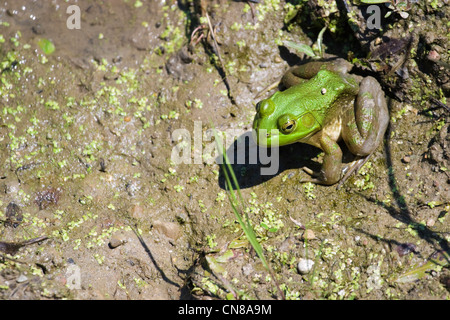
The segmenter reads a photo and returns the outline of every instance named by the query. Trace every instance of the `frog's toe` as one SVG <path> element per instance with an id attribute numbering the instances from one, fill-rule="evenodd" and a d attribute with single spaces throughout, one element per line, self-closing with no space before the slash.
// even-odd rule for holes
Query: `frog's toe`
<path id="1" fill-rule="evenodd" d="M 303 167 L 302 170 L 304 170 L 310 176 L 309 178 L 305 178 L 300 180 L 300 183 L 305 183 L 309 182 L 316 183 L 321 183 L 323 180 L 320 172 L 316 172 L 311 169 L 307 167 Z"/>
<path id="2" fill-rule="evenodd" d="M 370 153 L 368 156 L 359 159 L 354 161 L 343 169 L 343 176 L 339 182 L 338 187 L 337 185 L 338 190 L 348 179 L 353 173 L 358 172 L 361 167 L 367 162 L 371 155 Z"/>
<path id="3" fill-rule="evenodd" d="M 323 184 L 324 181 L 323 180 L 319 178 L 314 178 L 310 177 L 308 178 L 303 178 L 298 181 L 301 183 L 310 183 L 319 184 Z"/>
<path id="4" fill-rule="evenodd" d="M 312 177 L 308 178 L 302 179 L 301 178 L 300 183 L 305 183 L 309 182 L 317 184 L 326 185 L 331 185 L 337 183 L 336 179 L 327 179 L 325 173 L 322 171 L 318 172 L 314 171 L 307 167 L 303 167 L 302 169 L 308 174 Z"/>
<path id="5" fill-rule="evenodd" d="M 311 176 L 315 176 L 316 175 L 317 177 L 318 173 L 315 172 L 311 169 L 307 167 L 303 167 L 302 169 Z"/>

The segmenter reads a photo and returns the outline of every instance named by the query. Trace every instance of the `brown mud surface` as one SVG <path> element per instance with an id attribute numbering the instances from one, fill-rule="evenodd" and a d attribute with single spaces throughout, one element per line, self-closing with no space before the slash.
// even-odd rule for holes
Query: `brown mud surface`
<path id="1" fill-rule="evenodd" d="M 292 52 L 283 45 L 285 40 L 312 45 L 325 23 L 330 25 L 323 38 L 327 53 L 336 54 L 355 63 L 355 73 L 376 76 L 388 96 L 391 121 L 383 143 L 359 173 L 351 177 L 341 189 L 298 182 L 307 176 L 301 167 L 319 168 L 322 153 L 313 147 L 297 144 L 280 148 L 279 170 L 273 175 L 261 175 L 262 165 L 249 162 L 233 164 L 255 231 L 287 299 L 449 299 L 449 263 L 450 217 L 449 108 L 449 23 L 450 10 L 447 1 L 422 1 L 412 4 L 407 13 L 397 11 L 382 20 L 382 30 L 364 28 L 366 6 L 344 8 L 343 1 L 308 1 L 261 0 L 259 4 L 243 1 L 206 1 L 220 57 L 211 37 L 189 45 L 191 35 L 199 23 L 208 24 L 192 1 L 108 0 L 64 1 L 0 0 L 0 299 L 204 299 L 208 298 L 275 299 L 281 298 L 264 266 L 245 238 L 230 206 L 219 165 L 214 162 L 212 127 L 242 140 L 252 127 L 257 94 L 280 78 L 290 65 L 308 59 L 303 54 Z M 179 128 L 190 137 L 188 163 L 176 164 L 172 155 L 178 143 L 173 134 Z M 80 29 L 69 29 L 67 7 L 73 4 L 80 8 Z M 307 258 L 315 263 L 308 273 L 300 274 L 296 265 Z M 47 40 L 54 44 L 55 52 L 46 54 L 40 46 Z M 12 246 L 37 237 L 48 237 L 36 243 Z M 238 143 L 227 138 L 228 151 Z M 194 35 L 206 35 L 206 27 Z M 432 257 L 438 262 L 424 265 Z"/>

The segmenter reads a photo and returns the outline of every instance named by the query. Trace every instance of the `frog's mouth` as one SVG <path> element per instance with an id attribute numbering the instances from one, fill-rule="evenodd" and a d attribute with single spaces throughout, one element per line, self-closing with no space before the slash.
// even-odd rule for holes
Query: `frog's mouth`
<path id="1" fill-rule="evenodd" d="M 286 135 L 282 133 L 277 129 L 273 129 L 269 131 L 263 129 L 257 130 L 259 129 L 253 129 L 252 133 L 254 141 L 260 146 L 269 148 L 272 147 L 278 147 L 287 145 L 292 144 L 298 142 L 304 142 L 309 143 L 307 142 L 315 133 L 316 135 L 317 130 L 315 130 L 306 134 Z"/>
<path id="2" fill-rule="evenodd" d="M 274 129 L 269 131 L 265 129 L 259 129 L 262 121 L 261 117 L 257 114 L 254 120 L 252 128 L 252 136 L 254 141 L 257 145 L 266 147 L 270 147 L 272 138 L 275 136 L 278 136 L 279 132 L 278 129 Z"/>
<path id="3" fill-rule="evenodd" d="M 279 146 L 279 139 L 280 135 L 278 129 L 273 129 L 269 131 L 268 131 L 264 129 L 255 129 L 255 127 L 252 131 L 252 135 L 255 142 L 260 146 L 269 147 L 273 146 L 275 147 Z"/>

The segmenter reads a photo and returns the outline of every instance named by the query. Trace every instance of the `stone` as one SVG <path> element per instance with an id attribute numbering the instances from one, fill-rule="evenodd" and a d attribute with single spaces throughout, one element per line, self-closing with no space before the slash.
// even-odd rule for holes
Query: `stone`
<path id="1" fill-rule="evenodd" d="M 135 219 L 140 220 L 145 218 L 145 214 L 144 209 L 141 205 L 138 204 L 136 204 L 131 207 L 131 208 L 128 209 L 128 213 Z"/>
<path id="2" fill-rule="evenodd" d="M 21 283 L 22 283 L 28 280 L 28 278 L 23 274 L 21 274 L 16 280 L 16 282 Z"/>
<path id="3" fill-rule="evenodd" d="M 126 241 L 125 236 L 121 233 L 119 232 L 117 232 L 113 234 L 108 244 L 111 249 L 117 248 L 118 247 L 122 245 L 127 242 Z"/>
<path id="4" fill-rule="evenodd" d="M 307 259 L 302 258 L 299 262 L 297 268 L 300 274 L 305 274 L 309 273 L 312 269 L 314 264 L 314 261 Z"/>
<path id="5" fill-rule="evenodd" d="M 170 238 L 174 240 L 178 239 L 181 235 L 181 230 L 180 226 L 176 223 L 172 222 L 168 222 L 156 220 L 153 224 L 153 228 L 159 232 Z"/>
<path id="6" fill-rule="evenodd" d="M 315 239 L 315 235 L 313 231 L 310 229 L 306 229 L 303 234 L 302 237 L 302 239 L 311 240 Z"/>

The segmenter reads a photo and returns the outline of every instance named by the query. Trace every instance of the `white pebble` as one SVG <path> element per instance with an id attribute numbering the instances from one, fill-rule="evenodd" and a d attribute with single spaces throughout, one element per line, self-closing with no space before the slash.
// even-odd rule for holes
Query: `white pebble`
<path id="1" fill-rule="evenodd" d="M 22 274 L 15 280 L 19 283 L 21 283 L 26 281 L 29 279 L 23 274 Z"/>
<path id="2" fill-rule="evenodd" d="M 309 259 L 305 259 L 301 258 L 299 262 L 297 267 L 300 274 L 306 274 L 308 273 L 312 270 L 314 263 L 315 262 Z"/>

